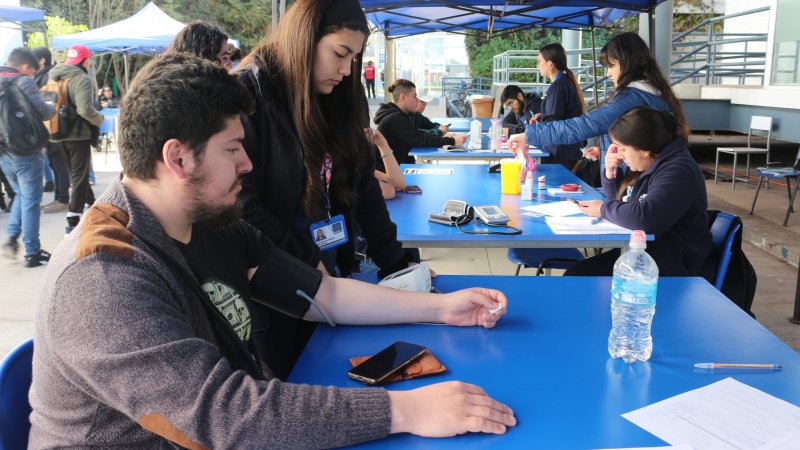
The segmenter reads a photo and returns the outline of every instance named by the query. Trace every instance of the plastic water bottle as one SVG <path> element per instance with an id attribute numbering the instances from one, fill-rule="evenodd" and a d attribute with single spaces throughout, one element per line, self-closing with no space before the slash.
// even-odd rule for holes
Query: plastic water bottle
<path id="1" fill-rule="evenodd" d="M 655 311 L 658 276 L 658 268 L 654 260 L 645 252 L 646 244 L 646 234 L 638 229 L 631 236 L 629 250 L 621 255 L 614 265 L 611 296 L 612 327 L 608 341 L 608 352 L 614 358 L 621 358 L 627 363 L 649 360 L 652 352 L 651 324 Z"/>
<path id="2" fill-rule="evenodd" d="M 482 145 L 482 124 L 478 119 L 474 119 L 470 124 L 469 143 L 469 149 L 481 149 Z"/>
<path id="3" fill-rule="evenodd" d="M 502 128 L 501 119 L 491 119 L 491 125 L 489 131 L 489 136 L 490 140 L 491 150 L 496 151 L 500 151 L 501 147 Z"/>

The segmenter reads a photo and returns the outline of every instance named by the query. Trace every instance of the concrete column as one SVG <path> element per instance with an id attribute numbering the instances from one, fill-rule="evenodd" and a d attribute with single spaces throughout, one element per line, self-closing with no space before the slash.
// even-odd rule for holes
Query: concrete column
<path id="1" fill-rule="evenodd" d="M 667 0 L 657 6 L 655 10 L 655 28 L 654 32 L 655 42 L 655 48 L 651 50 L 663 74 L 668 78 L 670 70 L 671 54 L 673 0 Z M 639 23 L 639 34 L 646 43 L 650 46 L 651 38 L 647 13 L 641 13 Z"/>
<path id="2" fill-rule="evenodd" d="M 564 29 L 562 32 L 562 45 L 566 51 L 581 49 L 581 32 L 578 30 L 572 30 Z M 568 55 L 567 62 L 568 67 L 574 70 L 579 65 L 579 55 Z"/>
<path id="3" fill-rule="evenodd" d="M 384 91 L 384 102 L 391 102 L 391 97 L 388 92 L 388 86 L 391 86 L 395 80 L 395 47 L 394 40 L 385 36 L 384 43 L 385 41 L 385 63 L 384 72 L 385 76 Z"/>
<path id="4" fill-rule="evenodd" d="M 656 60 L 662 72 L 669 81 L 671 66 L 670 68 L 672 47 L 671 47 L 673 23 L 673 0 L 667 0 L 656 7 L 655 22 L 655 54 Z"/>

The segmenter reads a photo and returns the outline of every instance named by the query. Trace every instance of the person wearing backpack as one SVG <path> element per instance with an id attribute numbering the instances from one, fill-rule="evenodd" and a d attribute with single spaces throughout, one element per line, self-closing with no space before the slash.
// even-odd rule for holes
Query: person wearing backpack
<path id="1" fill-rule="evenodd" d="M 70 174 L 65 153 L 60 143 L 49 141 L 46 145 L 46 157 L 54 176 L 54 201 L 41 207 L 44 213 L 54 213 L 68 211 Z M 50 50 L 45 47 L 37 47 L 32 50 L 39 63 L 39 70 L 34 74 L 34 79 L 39 89 L 43 88 L 49 81 L 49 71 L 54 67 Z"/>
<path id="2" fill-rule="evenodd" d="M 42 167 L 44 156 L 43 148 L 47 138 L 47 132 L 42 122 L 54 115 L 54 108 L 46 103 L 41 96 L 32 76 L 38 68 L 38 62 L 30 49 L 20 47 L 12 51 L 5 66 L 0 67 L 0 165 L 16 195 L 10 211 L 11 215 L 7 224 L 8 240 L 2 247 L 3 255 L 10 259 L 16 259 L 19 249 L 18 240 L 21 234 L 25 250 L 24 267 L 35 267 L 49 261 L 50 254 L 41 248 L 39 236 L 40 206 L 43 189 Z"/>
<path id="3" fill-rule="evenodd" d="M 50 140 L 54 142 L 60 142 L 64 150 L 70 170 L 71 190 L 67 217 L 66 235 L 78 225 L 86 203 L 93 204 L 94 196 L 89 183 L 89 174 L 91 158 L 91 143 L 93 134 L 104 121 L 103 115 L 93 107 L 94 91 L 91 80 L 87 72 L 91 62 L 91 53 L 85 46 L 76 44 L 69 48 L 66 63 L 54 66 L 49 73 L 50 83 L 68 80 L 65 107 L 74 109 L 74 120 L 65 136 L 54 135 L 52 128 Z M 66 125 L 63 115 L 59 112 L 59 129 Z"/>

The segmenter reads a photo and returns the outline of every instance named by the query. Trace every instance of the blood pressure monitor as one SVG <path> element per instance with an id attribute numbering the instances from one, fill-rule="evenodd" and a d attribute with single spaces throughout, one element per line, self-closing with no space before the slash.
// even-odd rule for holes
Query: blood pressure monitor
<path id="1" fill-rule="evenodd" d="M 496 205 L 483 205 L 472 207 L 475 217 L 480 221 L 488 225 L 506 225 L 510 220 L 508 216 Z"/>

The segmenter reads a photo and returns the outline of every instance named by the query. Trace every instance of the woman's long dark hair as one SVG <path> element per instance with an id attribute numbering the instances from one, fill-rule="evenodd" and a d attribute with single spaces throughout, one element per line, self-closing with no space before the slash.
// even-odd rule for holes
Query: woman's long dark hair
<path id="1" fill-rule="evenodd" d="M 649 151 L 654 159 L 657 159 L 665 147 L 680 136 L 677 122 L 673 113 L 642 106 L 638 106 L 629 110 L 616 120 L 609 129 L 609 135 L 614 141 L 639 150 Z M 621 183 L 616 196 L 621 199 L 627 186 L 634 184 L 641 172 L 629 171 Z"/>
<path id="2" fill-rule="evenodd" d="M 573 86 L 579 99 L 582 114 L 586 114 L 586 109 L 582 89 L 577 79 L 572 71 L 567 67 L 567 58 L 565 49 L 559 43 L 552 43 L 544 46 L 539 49 L 539 52 L 544 59 L 553 63 L 553 64 L 558 71 L 565 73 Z"/>
<path id="3" fill-rule="evenodd" d="M 325 35 L 345 29 L 364 33 L 366 42 L 369 32 L 365 22 L 348 22 L 320 28 L 324 13 L 336 1 L 332 0 L 296 0 L 292 4 L 274 32 L 267 36 L 244 61 L 256 64 L 262 72 L 271 74 L 283 82 L 282 89 L 288 102 L 287 106 L 303 147 L 305 174 L 305 188 L 302 207 L 308 219 L 317 220 L 324 216 L 324 186 L 320 178 L 320 172 L 326 151 L 334 159 L 331 186 L 332 200 L 346 210 L 353 210 L 357 202 L 356 184 L 358 176 L 372 157 L 364 131 L 369 125 L 369 112 L 363 86 L 360 80 L 362 54 L 355 55 L 350 74 L 327 95 L 315 94 L 313 82 L 313 58 L 316 45 Z"/>
<path id="4" fill-rule="evenodd" d="M 636 34 L 632 32 L 626 32 L 615 36 L 607 42 L 601 50 L 599 57 L 601 64 L 606 67 L 610 66 L 610 59 L 616 60 L 620 66 L 620 74 L 615 92 L 619 92 L 633 82 L 641 80 L 646 81 L 659 91 L 661 97 L 668 103 L 677 122 L 677 129 L 680 136 L 688 139 L 689 130 L 681 104 L 672 90 L 669 83 L 664 77 L 645 42 Z"/>

